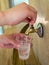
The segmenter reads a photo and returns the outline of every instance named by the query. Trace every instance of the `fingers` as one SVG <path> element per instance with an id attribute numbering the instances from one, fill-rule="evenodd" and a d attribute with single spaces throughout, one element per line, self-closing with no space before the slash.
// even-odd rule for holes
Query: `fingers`
<path id="1" fill-rule="evenodd" d="M 31 19 L 30 23 L 33 24 L 34 24 L 36 20 L 37 14 L 32 11 L 31 10 L 31 14 L 30 12 L 29 15 L 31 18 Z"/>
<path id="2" fill-rule="evenodd" d="M 6 44 L 6 43 L 0 43 L 0 46 L 1 48 L 15 48 L 18 49 L 20 46 L 17 42 L 15 43 L 15 42 L 13 42 L 13 40 L 9 41 L 9 43 Z M 12 42 L 11 42 L 12 41 Z"/>
<path id="3" fill-rule="evenodd" d="M 28 5 L 30 9 L 31 10 L 33 11 L 31 12 L 37 13 L 37 10 L 33 7 L 29 5 Z"/>
<path id="4" fill-rule="evenodd" d="M 27 35 L 23 34 L 24 33 L 14 33 L 16 34 L 12 34 L 12 36 L 16 41 L 16 38 L 19 39 Z"/>
<path id="5" fill-rule="evenodd" d="M 16 42 L 18 41 L 15 41 L 13 37 L 11 36 L 13 35 L 4 35 L 0 37 L 0 47 L 3 48 L 16 48 L 16 50 L 19 46 L 20 45 Z"/>
<path id="6" fill-rule="evenodd" d="M 24 21 L 30 24 L 34 24 L 36 20 L 37 16 L 37 13 L 33 13 L 32 11 L 30 12 L 29 13 L 29 14 L 27 18 L 26 17 Z"/>
<path id="7" fill-rule="evenodd" d="M 37 17 L 37 13 L 36 9 L 31 6 L 28 5 L 28 15 L 25 19 L 26 22 L 27 20 L 27 24 L 28 23 L 31 24 L 29 23 L 34 24 L 35 22 Z"/>
<path id="8" fill-rule="evenodd" d="M 2 47 L 2 48 L 15 48 L 18 49 L 20 47 L 20 42 L 23 41 L 25 39 L 26 40 L 26 35 L 22 33 L 12 34 L 12 35 L 7 35 L 2 37 L 2 39 L 0 39 L 0 40 L 2 40 L 2 41 L 0 41 L 0 47 Z M 27 36 L 27 39 L 31 41 L 31 37 L 30 36 Z M 3 41 L 4 40 L 4 41 Z"/>

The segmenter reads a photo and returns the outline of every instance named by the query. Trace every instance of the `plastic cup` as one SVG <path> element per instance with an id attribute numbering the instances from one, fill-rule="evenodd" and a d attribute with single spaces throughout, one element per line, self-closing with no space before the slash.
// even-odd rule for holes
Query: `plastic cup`
<path id="1" fill-rule="evenodd" d="M 20 46 L 18 49 L 19 58 L 23 60 L 27 60 L 29 58 L 30 52 L 30 43 L 31 41 L 26 35 L 23 39 L 19 40 Z"/>

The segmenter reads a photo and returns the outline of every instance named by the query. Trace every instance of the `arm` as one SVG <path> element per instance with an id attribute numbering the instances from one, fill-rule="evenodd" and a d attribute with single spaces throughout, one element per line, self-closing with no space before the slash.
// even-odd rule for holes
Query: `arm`
<path id="1" fill-rule="evenodd" d="M 0 12 L 0 25 L 12 25 L 17 24 L 25 20 L 28 20 L 29 17 L 31 19 L 30 22 L 34 23 L 36 19 L 37 13 L 37 12 L 34 8 L 30 6 L 25 3 L 22 3 L 18 5 L 17 6 L 7 10 L 3 12 Z"/>
<path id="2" fill-rule="evenodd" d="M 26 3 L 22 3 L 13 8 L 9 9 L 3 12 L 0 12 L 0 25 L 14 25 L 15 24 L 21 23 L 22 21 L 27 21 L 29 23 L 33 24 L 36 21 L 37 11 L 32 7 L 26 4 Z M 7 43 L 10 48 L 9 43 L 12 43 L 10 45 L 12 44 L 13 45 L 12 48 L 16 47 L 16 48 L 20 46 L 18 44 L 15 44 L 16 42 L 14 38 L 12 35 L 3 35 L 3 36 L 0 36 L 0 47 L 4 47 L 5 48 L 5 46 L 7 46 Z M 17 36 L 17 35 L 16 36 Z M 22 35 L 23 36 L 23 35 Z M 6 44 L 6 45 L 5 44 Z M 5 45 L 5 46 L 4 46 Z"/>

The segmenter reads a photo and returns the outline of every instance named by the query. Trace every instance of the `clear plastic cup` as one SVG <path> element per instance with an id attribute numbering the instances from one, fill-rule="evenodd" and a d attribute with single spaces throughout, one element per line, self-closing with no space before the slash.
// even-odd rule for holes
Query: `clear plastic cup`
<path id="1" fill-rule="evenodd" d="M 28 36 L 26 36 L 21 39 L 19 39 L 20 47 L 18 49 L 19 58 L 23 60 L 25 60 L 29 58 L 30 51 L 30 47 L 31 39 L 28 38 Z"/>

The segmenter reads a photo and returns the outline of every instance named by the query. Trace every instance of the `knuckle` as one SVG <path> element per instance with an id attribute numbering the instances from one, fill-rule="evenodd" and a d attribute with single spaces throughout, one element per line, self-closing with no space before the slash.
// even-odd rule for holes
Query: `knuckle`
<path id="1" fill-rule="evenodd" d="M 26 14 L 28 14 L 30 10 L 28 5 L 25 3 L 22 4 L 25 6 L 23 6 Z"/>
<path id="2" fill-rule="evenodd" d="M 28 4 L 25 8 L 25 9 L 28 14 L 30 10 L 28 6 Z"/>
<path id="3" fill-rule="evenodd" d="M 37 10 L 35 8 L 35 14 L 37 14 Z"/>
<path id="4" fill-rule="evenodd" d="M 35 14 L 36 14 L 36 18 L 37 16 L 37 10 Z"/>
<path id="5" fill-rule="evenodd" d="M 28 5 L 24 2 L 22 4 L 25 11 L 28 12 L 30 9 Z"/>
<path id="6" fill-rule="evenodd" d="M 37 9 L 35 13 L 36 13 L 37 16 Z"/>
<path id="7" fill-rule="evenodd" d="M 28 5 L 24 2 L 22 2 L 23 5 Z"/>
<path id="8" fill-rule="evenodd" d="M 27 10 L 29 9 L 28 5 L 24 2 L 22 3 L 24 8 Z"/>

